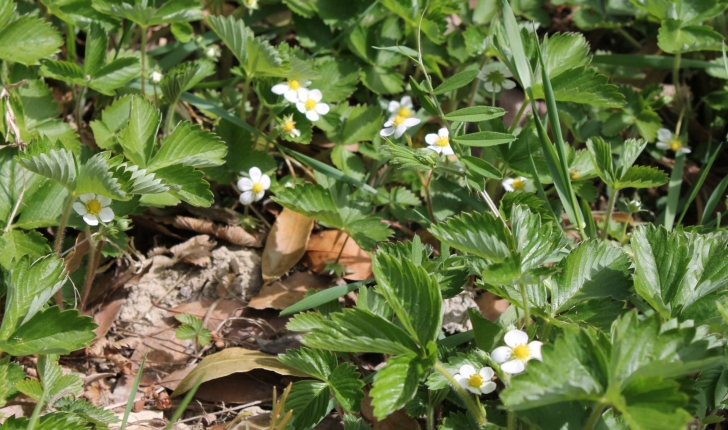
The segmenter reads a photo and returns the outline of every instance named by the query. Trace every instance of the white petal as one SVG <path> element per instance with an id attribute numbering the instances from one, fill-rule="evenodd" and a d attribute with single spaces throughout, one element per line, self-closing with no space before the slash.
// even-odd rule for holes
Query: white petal
<path id="1" fill-rule="evenodd" d="M 97 217 L 96 216 L 89 213 L 88 213 L 83 216 L 84 221 L 88 224 L 92 226 L 96 226 L 99 222 Z"/>
<path id="2" fill-rule="evenodd" d="M 671 141 L 672 136 L 672 132 L 666 128 L 662 128 L 658 130 L 657 135 L 658 141 L 665 143 L 669 142 L 670 139 Z"/>
<path id="3" fill-rule="evenodd" d="M 412 127 L 419 124 L 421 121 L 420 119 L 416 118 L 408 118 L 404 120 L 403 125 L 407 127 Z"/>
<path id="4" fill-rule="evenodd" d="M 238 181 L 237 185 L 238 189 L 242 192 L 249 191 L 253 188 L 253 183 L 251 179 L 247 178 L 242 178 Z"/>
<path id="5" fill-rule="evenodd" d="M 493 85 L 490 81 L 486 81 L 485 80 L 484 85 L 485 90 L 491 93 L 495 92 L 494 89 Z"/>
<path id="6" fill-rule="evenodd" d="M 449 137 L 449 133 L 447 128 L 442 128 L 438 130 L 438 136 L 441 137 Z"/>
<path id="7" fill-rule="evenodd" d="M 311 81 L 303 81 L 299 82 L 302 87 L 308 87 L 311 83 Z"/>
<path id="8" fill-rule="evenodd" d="M 290 133 L 293 137 L 297 137 L 301 136 L 301 131 L 297 129 L 294 128 Z"/>
<path id="9" fill-rule="evenodd" d="M 503 188 L 507 191 L 511 191 L 510 192 L 514 191 L 513 185 L 514 179 L 512 178 L 508 178 L 504 180 L 503 179 L 502 184 Z"/>
<path id="10" fill-rule="evenodd" d="M 441 153 L 444 155 L 453 155 L 454 153 L 454 152 L 451 146 L 447 145 L 449 146 L 443 147 L 441 149 Z"/>
<path id="11" fill-rule="evenodd" d="M 656 142 L 656 147 L 660 149 L 666 150 L 670 149 L 670 145 L 666 143 L 658 142 L 657 144 Z"/>
<path id="12" fill-rule="evenodd" d="M 239 198 L 239 199 L 242 204 L 247 205 L 251 204 L 254 200 L 254 196 L 252 191 L 246 191 L 242 193 L 241 194 Z"/>
<path id="13" fill-rule="evenodd" d="M 380 136 L 385 137 L 391 136 L 394 132 L 395 131 L 394 127 L 387 127 L 380 130 Z"/>
<path id="14" fill-rule="evenodd" d="M 492 351 L 491 356 L 493 360 L 497 363 L 502 363 L 510 359 L 512 355 L 512 351 L 511 348 L 502 346 L 503 347 L 499 347 Z"/>
<path id="15" fill-rule="evenodd" d="M 459 374 L 467 378 L 469 378 L 476 373 L 475 367 L 469 364 L 464 364 L 466 365 L 461 366 L 459 370 Z"/>
<path id="16" fill-rule="evenodd" d="M 394 101 L 390 101 L 387 110 L 391 113 L 395 113 L 399 110 L 400 106 L 400 105 L 398 102 Z"/>
<path id="17" fill-rule="evenodd" d="M 114 218 L 114 214 L 113 210 L 109 207 L 104 207 L 97 216 L 101 219 L 104 223 L 112 221 Z"/>
<path id="18" fill-rule="evenodd" d="M 317 121 L 320 117 L 318 113 L 314 110 L 309 110 L 311 111 L 306 111 L 305 116 L 306 114 L 307 119 L 308 119 L 313 122 Z"/>
<path id="19" fill-rule="evenodd" d="M 309 90 L 305 88 L 299 88 L 298 91 L 298 99 L 301 100 L 305 101 L 308 100 L 309 96 Z"/>
<path id="20" fill-rule="evenodd" d="M 479 373 L 483 378 L 486 382 L 492 379 L 494 375 L 494 372 L 492 368 L 488 367 L 483 367 L 479 372 Z"/>
<path id="21" fill-rule="evenodd" d="M 260 177 L 259 184 L 262 185 L 264 190 L 268 190 L 269 189 L 271 184 L 271 180 L 269 176 L 264 174 Z"/>
<path id="22" fill-rule="evenodd" d="M 500 368 L 505 372 L 511 374 L 517 374 L 522 372 L 526 369 L 524 364 L 521 360 L 516 359 L 503 363 Z"/>
<path id="23" fill-rule="evenodd" d="M 528 342 L 528 335 L 524 332 L 520 330 L 511 330 L 504 335 L 504 341 L 508 347 L 514 348 L 519 345 L 526 345 Z"/>
<path id="24" fill-rule="evenodd" d="M 507 90 L 515 88 L 516 85 L 515 82 L 509 79 L 506 79 L 502 84 L 503 88 Z"/>
<path id="25" fill-rule="evenodd" d="M 297 110 L 301 113 L 305 113 L 306 111 L 305 103 L 301 102 L 297 102 L 296 105 Z"/>
<path id="26" fill-rule="evenodd" d="M 255 201 L 259 201 L 260 200 L 264 197 L 265 193 L 265 191 L 261 191 L 255 195 Z"/>
<path id="27" fill-rule="evenodd" d="M 393 119 L 391 119 L 387 121 L 383 124 L 383 127 L 391 127 L 395 124 L 394 123 Z"/>
<path id="28" fill-rule="evenodd" d="M 308 97 L 313 100 L 317 102 L 320 102 L 322 99 L 322 93 L 321 91 L 317 89 L 312 89 L 314 90 L 310 90 L 309 95 Z"/>
<path id="29" fill-rule="evenodd" d="M 413 108 L 413 104 L 412 100 L 410 96 L 405 96 L 401 98 L 400 104 L 401 106 L 409 109 Z"/>
<path id="30" fill-rule="evenodd" d="M 686 154 L 691 153 L 691 149 L 687 147 L 682 147 L 676 152 L 678 153 L 682 153 Z"/>
<path id="31" fill-rule="evenodd" d="M 442 152 L 442 148 L 436 145 L 430 145 L 432 146 L 428 146 L 427 149 L 431 150 L 439 154 Z"/>
<path id="32" fill-rule="evenodd" d="M 468 380 L 469 379 L 459 374 L 454 375 L 454 377 L 456 381 L 462 388 L 467 389 L 469 385 Z"/>
<path id="33" fill-rule="evenodd" d="M 290 102 L 292 103 L 296 103 L 299 101 L 298 97 L 298 93 L 296 90 L 290 89 L 284 93 L 284 98 Z"/>
<path id="34" fill-rule="evenodd" d="M 525 181 L 524 191 L 527 192 L 533 192 L 535 191 L 535 187 L 532 181 L 527 181 L 526 183 Z"/>
<path id="35" fill-rule="evenodd" d="M 315 105 L 314 109 L 317 113 L 321 115 L 325 115 L 329 113 L 330 109 L 329 105 L 325 103 L 319 103 Z"/>
<path id="36" fill-rule="evenodd" d="M 481 393 L 480 389 L 475 387 L 471 387 L 469 384 L 466 388 L 466 389 L 474 394 L 478 395 L 482 394 Z"/>
<path id="37" fill-rule="evenodd" d="M 406 126 L 402 124 L 395 127 L 395 138 L 400 138 L 405 132 L 407 128 Z"/>
<path id="38" fill-rule="evenodd" d="M 257 167 L 252 167 L 249 171 L 249 176 L 252 182 L 256 183 L 260 182 L 260 177 L 261 179 L 262 174 L 261 170 Z"/>
<path id="39" fill-rule="evenodd" d="M 271 89 L 272 92 L 278 95 L 281 95 L 287 92 L 290 88 L 288 84 L 284 83 L 280 83 L 273 86 Z"/>
<path id="40" fill-rule="evenodd" d="M 87 193 L 79 196 L 79 200 L 85 203 L 86 203 L 96 197 L 94 193 Z"/>
<path id="41" fill-rule="evenodd" d="M 82 216 L 88 213 L 86 207 L 83 203 L 79 202 L 74 202 L 72 206 L 73 206 L 73 208 L 78 214 Z"/>
<path id="42" fill-rule="evenodd" d="M 539 341 L 533 341 L 528 344 L 528 346 L 529 350 L 532 357 L 538 360 L 542 360 L 541 349 L 543 343 Z"/>
<path id="43" fill-rule="evenodd" d="M 495 382 L 491 381 L 484 383 L 480 388 L 481 393 L 484 394 L 488 394 L 494 391 L 497 387 Z"/>
<path id="44" fill-rule="evenodd" d="M 436 144 L 437 138 L 438 140 L 438 135 L 433 133 L 429 134 L 428 133 L 425 137 L 425 141 L 428 145 L 432 145 Z"/>
<path id="45" fill-rule="evenodd" d="M 97 194 L 97 199 L 103 208 L 104 207 L 111 205 L 112 199 L 104 196 L 98 195 Z"/>

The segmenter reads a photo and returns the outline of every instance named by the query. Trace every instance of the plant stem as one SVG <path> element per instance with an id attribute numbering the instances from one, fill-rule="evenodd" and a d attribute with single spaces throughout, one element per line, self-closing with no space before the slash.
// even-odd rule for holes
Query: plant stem
<path id="1" fill-rule="evenodd" d="M 334 264 L 338 264 L 342 255 L 346 245 L 351 236 L 350 237 L 348 234 L 343 243 L 340 251 L 334 263 Z"/>
<path id="2" fill-rule="evenodd" d="M 97 243 L 95 245 L 93 240 L 89 240 L 90 249 L 87 269 L 87 273 L 83 290 L 79 309 L 82 311 L 85 309 L 95 275 L 97 269 L 101 259 L 103 246 L 104 246 L 104 237 Z M 91 237 L 90 229 L 87 229 L 87 236 Z"/>
<path id="3" fill-rule="evenodd" d="M 66 27 L 67 31 L 66 42 L 66 60 L 75 63 L 76 52 L 75 37 L 75 29 L 73 24 L 69 24 L 67 23 Z"/>
<path id="4" fill-rule="evenodd" d="M 79 88 L 77 95 L 75 111 L 75 115 L 77 126 L 77 130 L 79 134 L 82 127 L 82 118 L 83 114 L 84 100 L 86 89 L 87 88 L 83 86 Z"/>
<path id="5" fill-rule="evenodd" d="M 627 229 L 630 224 L 630 221 L 632 213 L 630 210 L 628 213 L 627 219 L 624 223 L 622 233 L 620 239 L 620 245 L 623 244 L 626 238 Z"/>
<path id="6" fill-rule="evenodd" d="M 527 329 L 530 324 L 530 317 L 529 304 L 526 287 L 524 283 L 519 283 L 520 292 L 522 297 L 525 325 Z"/>
<path id="7" fill-rule="evenodd" d="M 250 75 L 246 75 L 246 79 L 245 79 L 242 98 L 241 103 L 239 110 L 238 115 L 241 120 L 246 120 L 247 114 L 246 110 L 246 106 L 249 94 L 250 89 L 251 77 Z"/>
<path id="8" fill-rule="evenodd" d="M 164 133 L 164 136 L 168 136 L 170 134 L 173 127 L 173 121 L 175 109 L 177 102 L 177 100 L 173 100 L 170 104 L 167 111 L 167 115 Z"/>
<path id="9" fill-rule="evenodd" d="M 34 430 L 38 422 L 41 411 L 45 402 L 45 396 L 43 396 L 36 404 L 26 430 Z"/>
<path id="10" fill-rule="evenodd" d="M 478 407 L 471 397 L 457 382 L 454 378 L 442 365 L 439 361 L 435 363 L 434 368 L 446 378 L 455 389 L 467 405 L 468 407 L 474 415 L 479 425 L 482 426 L 486 424 L 486 418 L 481 408 Z"/>
<path id="11" fill-rule="evenodd" d="M 434 430 L 435 428 L 434 410 L 434 406 L 432 403 L 432 392 L 428 390 L 428 398 L 427 421 L 427 430 Z"/>
<path id="12" fill-rule="evenodd" d="M 637 49 L 641 49 L 642 45 L 633 37 L 622 28 L 621 27 L 617 27 L 617 32 L 621 35 Z"/>
<path id="13" fill-rule="evenodd" d="M 426 179 L 423 179 L 421 175 L 419 176 L 423 182 L 425 193 L 426 201 L 428 212 L 429 217 L 433 224 L 438 223 L 434 215 L 431 196 L 429 188 L 433 171 L 434 170 L 430 170 Z"/>
<path id="14" fill-rule="evenodd" d="M 607 209 L 604 220 L 604 225 L 602 233 L 602 240 L 607 240 L 609 224 L 618 192 L 617 190 L 612 190 L 612 193 L 609 199 Z"/>
<path id="15" fill-rule="evenodd" d="M 527 94 L 526 96 L 525 94 L 524 98 L 522 106 L 521 106 L 511 124 L 509 128 L 509 133 L 513 133 L 522 116 L 525 111 L 526 107 L 529 103 Z"/>
<path id="16" fill-rule="evenodd" d="M 673 84 L 675 91 L 676 98 L 681 105 L 682 103 L 679 88 L 680 84 L 679 83 L 679 73 L 681 57 L 681 53 L 677 53 L 674 58 L 674 63 L 673 70 L 672 74 Z"/>
<path id="17" fill-rule="evenodd" d="M 146 54 L 147 32 L 147 27 L 143 26 L 140 26 L 141 32 L 140 52 L 141 56 L 141 85 L 142 95 L 144 96 L 146 95 L 145 82 L 145 76 Z"/>
<path id="18" fill-rule="evenodd" d="M 516 428 L 516 418 L 515 414 L 511 411 L 508 411 L 507 420 L 507 429 L 510 430 L 515 430 Z"/>
<path id="19" fill-rule="evenodd" d="M 585 426 L 584 425 L 584 430 L 592 430 L 601 417 L 603 412 L 606 407 L 606 405 L 600 402 L 592 411 Z"/>
<path id="20" fill-rule="evenodd" d="M 71 192 L 69 195 L 69 199 L 64 210 L 58 229 L 56 236 L 54 247 L 55 252 L 58 257 L 61 257 L 62 240 L 64 236 L 64 232 L 72 207 L 73 203 L 75 199 L 75 195 Z"/>

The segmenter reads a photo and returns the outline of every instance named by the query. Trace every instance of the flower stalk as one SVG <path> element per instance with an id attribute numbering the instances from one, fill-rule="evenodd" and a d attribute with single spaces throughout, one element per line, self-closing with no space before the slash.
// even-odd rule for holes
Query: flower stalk
<path id="1" fill-rule="evenodd" d="M 450 382 L 451 386 L 455 389 L 471 411 L 475 417 L 479 425 L 482 426 L 487 422 L 484 410 L 475 403 L 472 398 L 460 385 L 440 362 L 435 362 L 434 368 L 446 378 Z"/>

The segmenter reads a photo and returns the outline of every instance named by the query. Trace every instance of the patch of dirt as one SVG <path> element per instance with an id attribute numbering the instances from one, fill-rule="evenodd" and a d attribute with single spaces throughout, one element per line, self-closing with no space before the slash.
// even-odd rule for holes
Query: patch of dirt
<path id="1" fill-rule="evenodd" d="M 469 308 L 478 308 L 475 298 L 475 291 L 467 289 L 454 297 L 443 301 L 443 326 L 448 333 L 452 333 L 463 332 L 472 329 L 472 325 L 469 318 L 468 311 Z"/>

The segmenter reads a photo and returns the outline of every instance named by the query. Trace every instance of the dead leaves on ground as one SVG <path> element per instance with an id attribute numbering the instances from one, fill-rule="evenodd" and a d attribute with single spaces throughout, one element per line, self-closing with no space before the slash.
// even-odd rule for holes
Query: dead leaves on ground
<path id="1" fill-rule="evenodd" d="M 313 271 L 320 273 L 324 270 L 327 262 L 333 262 L 337 260 L 347 268 L 350 273 L 345 274 L 342 278 L 350 280 L 359 281 L 371 278 L 373 276 L 372 267 L 372 261 L 370 255 L 359 247 L 354 240 L 347 240 L 349 235 L 337 230 L 327 230 L 316 234 L 312 234 L 308 243 L 307 251 L 302 262 Z"/>
<path id="2" fill-rule="evenodd" d="M 154 217 L 155 221 L 181 229 L 209 235 L 228 242 L 235 245 L 247 247 L 253 247 L 257 248 L 262 247 L 261 238 L 248 233 L 244 228 L 238 225 L 221 225 L 207 219 L 203 219 L 184 216 L 175 216 L 173 217 Z"/>
<path id="3" fill-rule="evenodd" d="M 265 283 L 280 278 L 298 263 L 306 251 L 312 229 L 314 224 L 314 220 L 289 209 L 283 209 L 273 225 L 268 235 L 262 257 L 262 275 Z"/>
<path id="4" fill-rule="evenodd" d="M 305 298 L 307 292 L 311 290 L 317 291 L 326 288 L 330 286 L 330 280 L 322 276 L 306 272 L 296 272 L 282 281 L 276 281 L 269 285 L 263 286 L 257 297 L 250 300 L 247 306 L 260 310 L 268 308 L 278 310 L 282 310 L 296 303 Z"/>

